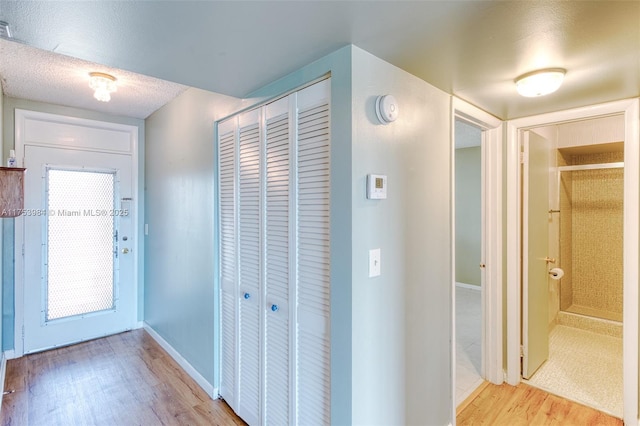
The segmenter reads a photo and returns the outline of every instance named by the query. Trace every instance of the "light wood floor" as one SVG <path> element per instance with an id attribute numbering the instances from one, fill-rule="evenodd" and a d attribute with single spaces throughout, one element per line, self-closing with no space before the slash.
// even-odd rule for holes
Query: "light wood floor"
<path id="1" fill-rule="evenodd" d="M 499 386 L 492 384 L 488 384 L 457 416 L 457 425 L 503 425 L 507 426 L 524 425 L 559 425 L 576 426 L 591 425 L 606 426 L 610 425 L 623 426 L 622 420 L 608 415 L 596 410 L 548 393 L 534 387 L 522 383 L 515 387 L 504 384 Z"/>
<path id="2" fill-rule="evenodd" d="M 16 391 L 3 397 L 1 414 L 2 424 L 19 426 L 128 425 L 245 425 L 223 401 L 212 400 L 143 329 L 58 349 L 31 355 L 8 361 L 5 391 Z"/>
<path id="3" fill-rule="evenodd" d="M 141 329 L 76 345 L 31 355 L 8 361 L 5 391 L 16 391 L 4 396 L 0 416 L 3 425 L 29 426 L 118 425 L 245 425 L 223 401 L 212 400 L 144 330 Z M 550 394 L 525 384 L 516 386 L 487 384 L 457 415 L 457 425 L 622 425 L 622 421 L 595 410 Z"/>

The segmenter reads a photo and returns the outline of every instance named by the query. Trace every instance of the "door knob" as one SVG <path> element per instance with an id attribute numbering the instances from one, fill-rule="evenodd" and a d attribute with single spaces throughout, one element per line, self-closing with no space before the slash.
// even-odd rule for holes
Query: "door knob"
<path id="1" fill-rule="evenodd" d="M 122 251 L 123 254 L 127 254 L 129 253 L 129 249 L 127 248 L 123 248 Z"/>

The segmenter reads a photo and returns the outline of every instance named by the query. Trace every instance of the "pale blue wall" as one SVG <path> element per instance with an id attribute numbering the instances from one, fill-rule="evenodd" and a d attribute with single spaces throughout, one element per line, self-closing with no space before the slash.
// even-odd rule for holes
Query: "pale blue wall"
<path id="1" fill-rule="evenodd" d="M 358 48 L 353 49 L 352 223 L 353 301 L 353 423 L 363 425 L 418 424 L 448 424 L 451 420 L 451 361 L 450 357 L 451 279 L 451 213 L 450 96 L 412 75 Z M 399 110 L 398 120 L 388 125 L 380 124 L 375 114 L 375 98 L 390 93 L 397 99 Z M 388 178 L 388 198 L 384 200 L 366 200 L 365 181 L 367 173 L 385 174 Z M 381 248 L 381 276 L 368 279 L 368 250 Z"/>
<path id="2" fill-rule="evenodd" d="M 145 321 L 175 349 L 212 385 L 217 381 L 214 359 L 217 324 L 217 296 L 214 283 L 217 272 L 215 268 L 214 207 L 214 120 L 226 115 L 238 108 L 239 100 L 191 88 L 146 119 L 146 221 L 150 231 L 146 237 L 145 278 Z"/>
<path id="3" fill-rule="evenodd" d="M 15 145 L 14 129 L 15 125 L 15 109 L 22 109 L 122 124 L 138 126 L 138 157 L 139 177 L 138 184 L 140 191 L 138 198 L 139 233 L 138 238 L 142 242 L 143 229 L 142 222 L 144 215 L 144 202 L 142 188 L 144 188 L 144 166 L 145 128 L 143 120 L 125 117 L 115 116 L 97 112 L 51 104 L 8 97 L 4 95 L 2 116 L 3 126 L 2 132 L 4 140 L 2 152 L 2 161 L 4 162 Z M 14 219 L 1 219 L 4 232 L 3 238 L 2 273 L 2 311 L 3 321 L 2 346 L 4 350 L 14 349 L 14 321 L 15 317 L 14 292 Z M 143 319 L 144 271 L 143 265 L 144 253 L 144 245 L 140 243 L 140 248 L 138 252 L 138 316 L 139 320 Z"/>
<path id="4" fill-rule="evenodd" d="M 147 119 L 146 206 L 149 235 L 146 240 L 145 321 L 166 340 L 211 384 L 216 385 L 218 381 L 215 356 L 217 321 L 217 286 L 215 218 L 215 167 L 214 121 L 239 110 L 290 91 L 331 72 L 332 78 L 332 283 L 337 283 L 332 289 L 332 424 L 351 423 L 351 214 L 351 195 L 349 185 L 344 185 L 351 180 L 351 64 L 350 47 L 346 47 L 283 78 L 252 94 L 243 102 L 191 88 Z"/>

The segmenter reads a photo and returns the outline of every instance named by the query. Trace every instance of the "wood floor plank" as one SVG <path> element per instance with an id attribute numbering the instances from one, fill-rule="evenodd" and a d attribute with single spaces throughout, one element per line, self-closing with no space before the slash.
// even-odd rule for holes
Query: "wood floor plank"
<path id="1" fill-rule="evenodd" d="M 15 368 L 9 369 L 6 370 L 5 381 L 5 389 L 12 389 L 16 391 L 22 391 L 26 390 L 26 379 L 27 363 L 25 357 L 17 359 L 11 361 L 15 366 Z"/>
<path id="2" fill-rule="evenodd" d="M 22 390 L 10 394 L 4 395 L 2 405 L 2 411 L 3 425 L 8 426 L 22 426 L 28 424 L 28 395 L 26 390 Z"/>
<path id="3" fill-rule="evenodd" d="M 14 392 L 4 396 L 0 416 L 3 425 L 7 426 L 142 425 L 246 425 L 224 401 L 211 399 L 153 339 L 142 329 L 75 345 L 30 355 L 8 361 L 5 385 L 5 390 Z"/>
<path id="4" fill-rule="evenodd" d="M 246 424 L 236 416 L 228 405 L 222 401 L 217 401 L 209 400 L 211 401 L 206 401 L 194 407 L 194 410 L 197 414 L 198 418 L 203 421 L 210 420 L 214 421 L 214 424 L 221 426 L 240 426 Z"/>
<path id="5" fill-rule="evenodd" d="M 534 425 L 538 426 L 557 425 L 585 425 L 622 426 L 622 420 L 585 406 L 546 392 L 523 383 L 515 387 L 504 384 L 499 386 L 490 384 L 484 388 L 480 394 L 459 413 L 456 420 L 458 425 L 482 425 L 511 426 L 520 425 L 527 426 Z"/>

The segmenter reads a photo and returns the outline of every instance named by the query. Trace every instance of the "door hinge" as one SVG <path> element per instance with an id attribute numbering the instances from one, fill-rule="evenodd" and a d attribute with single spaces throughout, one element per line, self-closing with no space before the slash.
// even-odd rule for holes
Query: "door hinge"
<path id="1" fill-rule="evenodd" d="M 23 324 L 21 328 L 22 339 L 24 342 L 25 334 L 25 328 Z"/>
<path id="2" fill-rule="evenodd" d="M 22 253 L 23 258 L 25 254 L 25 247 L 24 243 L 22 243 L 21 251 Z"/>
<path id="3" fill-rule="evenodd" d="M 519 154 L 519 158 L 520 164 L 524 164 L 525 161 L 524 152 L 520 152 Z"/>
<path id="4" fill-rule="evenodd" d="M 520 357 L 523 358 L 524 356 L 524 350 L 523 345 L 520 345 Z"/>

